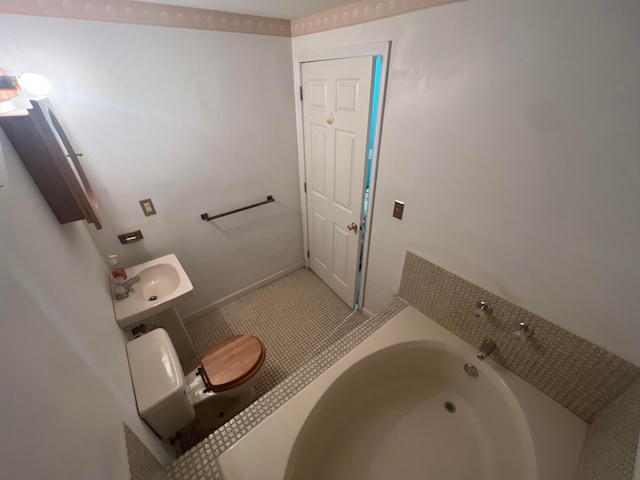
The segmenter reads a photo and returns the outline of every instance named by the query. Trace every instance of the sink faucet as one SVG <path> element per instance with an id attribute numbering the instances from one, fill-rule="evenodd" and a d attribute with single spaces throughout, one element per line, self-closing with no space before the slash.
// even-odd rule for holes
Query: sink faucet
<path id="1" fill-rule="evenodd" d="M 113 289 L 114 295 L 116 300 L 120 300 L 128 297 L 130 290 L 134 284 L 140 281 L 139 274 L 122 283 L 116 284 Z"/>
<path id="2" fill-rule="evenodd" d="M 497 346 L 495 342 L 490 339 L 486 339 L 482 344 L 478 353 L 477 358 L 482 361 L 483 361 L 495 350 Z"/>

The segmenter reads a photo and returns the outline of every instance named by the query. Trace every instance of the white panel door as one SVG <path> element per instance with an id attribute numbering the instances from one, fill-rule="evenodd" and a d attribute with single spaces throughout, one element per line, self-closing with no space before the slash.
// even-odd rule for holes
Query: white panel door
<path id="1" fill-rule="evenodd" d="M 351 307 L 355 305 L 356 276 L 359 262 L 360 237 L 359 233 L 362 217 L 363 190 L 365 186 L 365 171 L 369 140 L 371 94 L 373 74 L 373 56 L 302 63 L 303 119 L 307 192 L 307 208 L 310 268 Z"/>

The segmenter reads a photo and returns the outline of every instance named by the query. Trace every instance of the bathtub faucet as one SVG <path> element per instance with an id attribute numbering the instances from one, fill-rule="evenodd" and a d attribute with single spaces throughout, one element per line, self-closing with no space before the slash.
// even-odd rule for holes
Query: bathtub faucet
<path id="1" fill-rule="evenodd" d="M 477 358 L 482 361 L 483 361 L 495 350 L 497 346 L 495 342 L 490 339 L 486 339 L 482 344 L 478 353 Z"/>

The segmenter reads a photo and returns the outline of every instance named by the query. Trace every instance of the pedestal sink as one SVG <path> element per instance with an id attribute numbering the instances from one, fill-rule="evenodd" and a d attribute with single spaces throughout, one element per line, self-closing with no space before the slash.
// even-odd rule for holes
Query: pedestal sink
<path id="1" fill-rule="evenodd" d="M 195 354 L 193 344 L 179 316 L 173 306 L 184 296 L 193 290 L 192 284 L 184 269 L 175 254 L 170 254 L 147 262 L 127 268 L 126 272 L 129 279 L 139 275 L 140 281 L 134 284 L 131 289 L 128 297 L 120 300 L 113 299 L 116 321 L 121 328 L 128 329 L 147 322 L 166 329 L 180 357 L 183 362 Z"/>

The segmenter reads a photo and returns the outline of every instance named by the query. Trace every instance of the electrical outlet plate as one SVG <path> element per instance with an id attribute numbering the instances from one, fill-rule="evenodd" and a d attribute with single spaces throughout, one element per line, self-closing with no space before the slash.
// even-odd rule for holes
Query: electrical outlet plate
<path id="1" fill-rule="evenodd" d="M 394 217 L 401 220 L 403 216 L 404 206 L 405 206 L 404 202 L 397 200 L 394 202 L 393 217 Z"/>
<path id="2" fill-rule="evenodd" d="M 151 199 L 149 197 L 148 199 L 140 200 L 139 202 L 143 212 L 145 216 L 149 216 L 154 215 L 157 213 Z"/>

